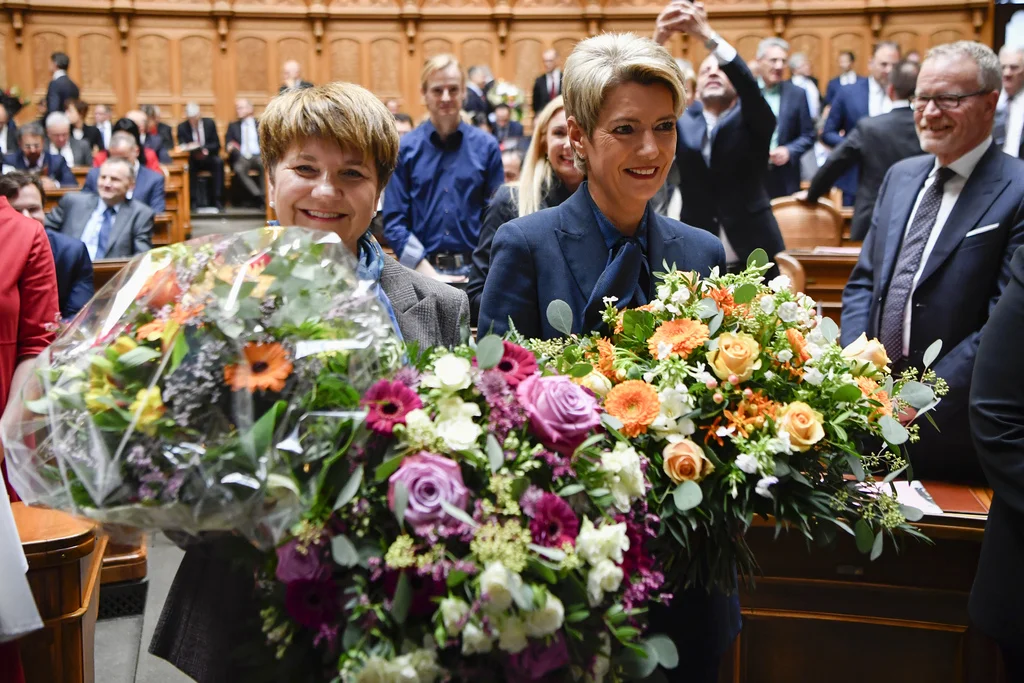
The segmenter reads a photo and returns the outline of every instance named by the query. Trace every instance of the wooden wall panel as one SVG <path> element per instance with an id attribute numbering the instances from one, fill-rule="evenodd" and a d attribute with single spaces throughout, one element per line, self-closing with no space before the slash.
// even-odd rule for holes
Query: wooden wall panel
<path id="1" fill-rule="evenodd" d="M 295 58 L 303 67 L 303 77 L 316 83 L 334 79 L 363 83 L 382 98 L 396 98 L 414 118 L 423 113 L 418 77 L 424 59 L 441 52 L 454 52 L 465 65 L 488 63 L 497 78 L 512 82 L 529 92 L 542 68 L 541 53 L 554 46 L 562 63 L 578 40 L 608 29 L 649 35 L 662 0 L 276 0 L 120 0 L 101 3 L 111 8 L 103 11 L 81 0 L 46 0 L 42 2 L 6 2 L 0 17 L 0 86 L 18 85 L 38 102 L 50 81 L 49 54 L 60 49 L 71 56 L 70 72 L 87 102 L 111 104 L 118 113 L 145 103 L 160 104 L 168 124 L 182 119 L 186 102 L 195 101 L 224 128 L 233 117 L 235 96 L 249 97 L 259 111 L 278 90 L 282 61 Z M 870 45 L 881 37 L 896 40 L 906 49 L 924 51 L 934 44 L 962 38 L 992 40 L 992 6 L 990 0 L 936 0 L 927 5 L 915 0 L 786 0 L 719 0 L 709 6 L 713 27 L 747 59 L 753 59 L 760 39 L 779 34 L 810 56 L 815 74 L 823 82 L 835 75 L 838 52 L 847 49 L 855 51 L 860 72 L 865 71 Z M 699 42 L 675 37 L 666 46 L 676 55 L 698 64 L 707 52 Z M 21 123 L 36 117 L 36 106 L 29 106 L 17 117 Z"/>

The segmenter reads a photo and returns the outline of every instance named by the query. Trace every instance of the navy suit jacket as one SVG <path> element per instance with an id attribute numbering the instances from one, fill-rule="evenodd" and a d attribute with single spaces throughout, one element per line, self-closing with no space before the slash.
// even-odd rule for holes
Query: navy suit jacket
<path id="1" fill-rule="evenodd" d="M 506 334 L 510 317 L 519 331 L 524 337 L 547 339 L 564 336 L 547 321 L 547 306 L 558 298 L 569 304 L 573 313 L 573 333 L 582 333 L 585 308 L 599 277 L 607 265 L 608 251 L 591 207 L 588 191 L 584 185 L 561 205 L 510 221 L 499 228 L 493 241 L 490 267 L 482 295 L 478 329 L 481 337 L 489 333 Z M 694 270 L 705 276 L 714 265 L 724 270 L 725 261 L 724 248 L 717 238 L 706 232 L 658 215 L 652 209 L 648 214 L 648 260 L 652 273 L 663 270 L 662 263 L 675 264 L 679 270 Z"/>
<path id="2" fill-rule="evenodd" d="M 61 187 L 78 187 L 77 181 L 72 171 L 62 156 L 58 154 L 52 154 L 44 152 L 44 165 L 48 170 L 47 175 L 59 183 Z M 2 164 L 11 166 L 15 169 L 25 171 L 30 169 L 23 154 L 19 149 L 4 156 Z"/>
<path id="3" fill-rule="evenodd" d="M 61 234 L 50 229 L 46 229 L 56 269 L 59 303 L 61 317 L 66 320 L 73 318 L 90 300 L 94 293 L 93 270 L 88 251 L 84 242 Z"/>
<path id="4" fill-rule="evenodd" d="M 57 111 L 61 112 L 65 111 L 65 105 L 68 99 L 78 99 L 80 95 L 78 86 L 65 74 L 56 79 L 52 79 L 47 86 L 46 103 L 47 114 Z"/>
<path id="5" fill-rule="evenodd" d="M 503 128 L 499 128 L 495 127 L 494 132 L 495 137 L 496 137 L 500 143 L 509 138 L 518 138 L 524 136 L 524 129 L 521 123 L 510 120 L 507 126 Z"/>
<path id="6" fill-rule="evenodd" d="M 479 95 L 471 89 L 467 88 L 463 108 L 466 111 L 471 113 L 478 112 L 487 115 L 491 109 L 486 97 Z"/>
<path id="7" fill-rule="evenodd" d="M 840 77 L 837 76 L 829 81 L 827 85 L 826 92 L 823 102 L 823 105 L 829 105 L 833 103 L 838 95 L 841 89 L 847 87 L 847 86 L 840 84 Z M 862 81 L 867 81 L 864 77 L 858 76 L 853 85 Z"/>
<path id="8" fill-rule="evenodd" d="M 964 187 L 935 244 L 913 292 L 909 365 L 920 368 L 925 350 L 936 340 L 942 339 L 942 350 L 932 368 L 949 384 L 949 393 L 931 413 L 942 434 L 925 421 L 921 424 L 920 442 L 909 446 L 916 477 L 979 481 L 983 478 L 973 450 L 966 411 L 974 362 L 982 329 L 1010 277 L 1010 262 L 1014 251 L 1024 243 L 1024 162 L 1004 154 L 993 144 L 982 157 Z M 925 155 L 899 161 L 889 170 L 880 189 L 871 224 L 858 261 L 843 292 L 841 336 L 844 346 L 864 332 L 870 338 L 879 335 L 881 311 L 906 226 L 918 194 L 935 162 L 935 156 Z"/>
<path id="9" fill-rule="evenodd" d="M 860 119 L 869 116 L 869 82 L 867 78 L 859 78 L 855 83 L 841 88 L 836 94 L 822 132 L 822 139 L 825 144 L 834 148 L 841 144 L 844 136 L 851 133 Z M 858 167 L 853 167 L 836 181 L 836 186 L 848 194 L 856 194 L 858 186 Z"/>
<path id="10" fill-rule="evenodd" d="M 717 236 L 721 226 L 742 263 L 755 248 L 763 248 L 770 258 L 785 248 L 778 225 L 771 210 L 770 199 L 765 188 L 770 143 L 776 122 L 773 112 L 761 93 L 757 82 L 741 57 L 737 56 L 733 61 L 721 67 L 737 91 L 739 102 L 720 117 L 712 134 L 710 167 L 702 156 L 702 145 L 707 129 L 702 104 L 698 101 L 689 107 L 677 123 L 676 163 L 680 173 L 679 189 L 682 195 L 681 222 L 710 231 Z"/>
<path id="11" fill-rule="evenodd" d="M 790 154 L 790 161 L 784 166 L 770 166 L 767 184 L 768 193 L 772 197 L 791 195 L 800 189 L 800 157 L 814 145 L 814 122 L 810 115 L 806 91 L 787 80 L 780 84 L 781 90 L 779 113 L 777 118 L 778 136 L 778 145 L 788 147 Z"/>
<path id="12" fill-rule="evenodd" d="M 154 214 L 163 213 L 166 209 L 165 180 L 163 174 L 151 170 L 145 167 L 140 166 L 135 182 L 135 186 L 132 192 L 132 199 L 140 202 L 150 207 Z M 83 190 L 98 195 L 97 184 L 100 168 L 92 168 L 88 173 L 85 180 Z"/>

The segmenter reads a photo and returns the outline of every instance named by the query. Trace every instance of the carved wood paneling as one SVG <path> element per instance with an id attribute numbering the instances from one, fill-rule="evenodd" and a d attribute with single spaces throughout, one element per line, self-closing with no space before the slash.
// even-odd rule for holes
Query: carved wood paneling
<path id="1" fill-rule="evenodd" d="M 928 37 L 928 46 L 931 47 L 937 45 L 966 39 L 967 37 L 963 31 L 956 29 L 948 28 L 931 33 Z"/>
<path id="2" fill-rule="evenodd" d="M 312 48 L 311 43 L 303 39 L 292 37 L 288 37 L 277 40 L 277 55 L 279 63 L 283 64 L 286 61 L 293 60 L 297 61 L 301 65 L 303 74 L 311 74 L 312 70 L 310 67 Z"/>
<path id="3" fill-rule="evenodd" d="M 57 51 L 68 52 L 68 40 L 66 35 L 53 31 L 39 31 L 33 35 L 31 43 L 33 56 L 33 79 L 37 89 L 45 90 L 45 86 L 51 78 L 50 65 L 50 55 Z"/>
<path id="4" fill-rule="evenodd" d="M 493 43 L 488 40 L 477 38 L 471 38 L 463 41 L 461 48 L 461 54 L 460 58 L 463 65 L 467 68 L 474 65 L 480 64 L 489 65 L 494 63 L 494 54 Z"/>
<path id="5" fill-rule="evenodd" d="M 516 39 L 513 45 L 514 65 L 512 81 L 526 93 L 527 99 L 532 99 L 532 85 L 537 76 L 543 72 L 542 59 L 543 45 L 539 40 L 527 38 Z"/>
<path id="6" fill-rule="evenodd" d="M 820 60 L 821 54 L 822 38 L 818 35 L 803 33 L 804 34 L 792 35 L 789 39 L 791 53 L 802 52 L 807 56 L 812 65 L 818 64 Z"/>
<path id="7" fill-rule="evenodd" d="M 560 38 L 553 41 L 552 47 L 558 52 L 558 61 L 559 65 L 563 65 L 565 60 L 572 51 L 580 38 L 576 37 L 570 38 Z M 538 64 L 538 76 L 543 70 L 543 64 Z"/>
<path id="8" fill-rule="evenodd" d="M 269 86 L 267 42 L 261 38 L 253 37 L 242 37 L 236 43 L 236 50 L 238 57 L 236 75 L 236 89 L 241 92 L 266 92 Z"/>
<path id="9" fill-rule="evenodd" d="M 181 72 L 182 94 L 212 94 L 214 89 L 213 71 L 214 57 L 213 41 L 203 36 L 189 36 L 181 40 L 180 46 L 181 54 Z"/>
<path id="10" fill-rule="evenodd" d="M 913 50 L 921 50 L 919 34 L 915 31 L 903 30 L 889 32 L 885 36 L 886 39 L 898 43 L 903 54 Z M 869 59 L 870 55 L 865 52 L 865 57 Z"/>
<path id="11" fill-rule="evenodd" d="M 361 58 L 361 47 L 358 41 L 345 38 L 341 38 L 330 42 L 330 55 L 331 61 L 330 78 L 337 81 L 358 82 L 362 81 Z"/>
<path id="12" fill-rule="evenodd" d="M 430 38 L 423 41 L 422 51 L 424 60 L 441 53 L 454 53 L 453 43 L 447 39 L 437 38 Z"/>
<path id="13" fill-rule="evenodd" d="M 99 33 L 88 33 L 81 36 L 79 40 L 80 80 L 79 86 L 83 90 L 93 90 L 108 89 L 113 80 L 112 61 L 116 58 L 115 41 L 111 36 Z"/>
<path id="14" fill-rule="evenodd" d="M 843 31 L 832 36 L 830 40 L 830 49 L 829 60 L 823 73 L 827 75 L 827 80 L 839 76 L 838 59 L 840 52 L 847 51 L 853 52 L 855 57 L 855 67 L 862 71 L 869 58 L 870 41 L 867 35 L 857 32 L 849 32 Z"/>
<path id="15" fill-rule="evenodd" d="M 137 41 L 137 59 L 138 89 L 141 94 L 161 94 L 170 92 L 170 41 L 162 36 L 156 35 L 145 35 L 139 37 Z"/>
<path id="16" fill-rule="evenodd" d="M 771 35 L 767 31 L 762 34 L 745 34 L 737 37 L 734 43 L 733 43 L 739 54 L 746 60 L 753 60 L 756 56 L 757 48 L 762 39 Z"/>
<path id="17" fill-rule="evenodd" d="M 370 44 L 370 90 L 382 97 L 391 97 L 400 96 L 402 91 L 399 71 L 393 67 L 401 61 L 401 44 L 396 40 L 381 37 Z"/>
<path id="18" fill-rule="evenodd" d="M 8 80 L 7 59 L 7 37 L 0 32 L 0 84 L 6 84 L 9 86 L 13 84 Z"/>

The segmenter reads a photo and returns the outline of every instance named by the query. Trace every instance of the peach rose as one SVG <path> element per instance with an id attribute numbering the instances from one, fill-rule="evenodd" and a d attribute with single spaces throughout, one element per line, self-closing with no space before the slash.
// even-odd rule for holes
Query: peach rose
<path id="1" fill-rule="evenodd" d="M 842 356 L 848 359 L 864 362 L 871 362 L 878 370 L 885 370 L 889 364 L 890 360 L 882 343 L 876 339 L 867 340 L 866 333 L 862 333 L 860 336 L 842 350 Z"/>
<path id="2" fill-rule="evenodd" d="M 706 457 L 701 447 L 690 439 L 686 439 L 674 443 L 670 443 L 663 449 L 663 470 L 675 484 L 690 480 L 698 482 L 714 470 L 714 466 Z"/>
<path id="3" fill-rule="evenodd" d="M 729 376 L 734 374 L 738 377 L 740 382 L 746 381 L 752 376 L 753 372 L 761 367 L 760 352 L 760 347 L 757 341 L 747 333 L 737 333 L 723 332 L 717 339 L 718 347 L 707 355 L 707 359 L 713 370 L 719 379 L 726 380 Z"/>
<path id="4" fill-rule="evenodd" d="M 789 434 L 791 447 L 796 451 L 803 452 L 809 450 L 812 445 L 824 438 L 824 430 L 822 424 L 822 415 L 803 402 L 796 401 L 782 407 L 777 414 L 777 425 L 780 432 L 784 431 Z"/>
<path id="5" fill-rule="evenodd" d="M 600 397 L 604 397 L 612 388 L 612 382 L 604 375 L 597 371 L 593 371 L 584 377 L 572 378 L 573 382 L 590 390 Z"/>

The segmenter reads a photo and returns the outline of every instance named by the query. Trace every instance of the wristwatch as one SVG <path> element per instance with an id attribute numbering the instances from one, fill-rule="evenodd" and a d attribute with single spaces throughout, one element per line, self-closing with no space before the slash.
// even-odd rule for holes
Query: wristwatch
<path id="1" fill-rule="evenodd" d="M 716 32 L 712 32 L 711 36 L 704 42 L 705 47 L 711 52 L 714 52 L 719 45 L 720 37 Z"/>

